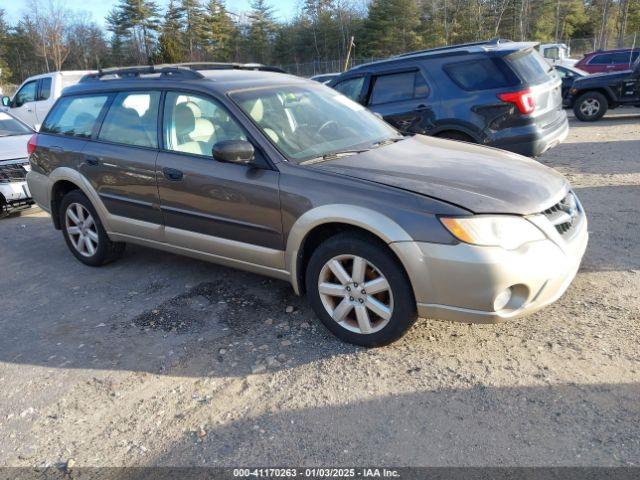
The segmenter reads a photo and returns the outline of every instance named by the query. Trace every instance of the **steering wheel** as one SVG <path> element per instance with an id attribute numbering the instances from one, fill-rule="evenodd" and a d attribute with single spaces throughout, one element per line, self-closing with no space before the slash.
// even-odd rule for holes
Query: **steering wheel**
<path id="1" fill-rule="evenodd" d="M 323 130 L 327 129 L 331 127 L 335 129 L 339 127 L 338 123 L 334 120 L 329 120 L 325 122 L 324 122 L 318 130 L 318 132 L 317 132 L 319 135 L 324 137 L 323 132 Z"/>

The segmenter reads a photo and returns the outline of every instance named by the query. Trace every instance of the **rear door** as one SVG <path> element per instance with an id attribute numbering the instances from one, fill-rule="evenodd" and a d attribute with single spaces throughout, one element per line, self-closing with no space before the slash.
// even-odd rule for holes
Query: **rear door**
<path id="1" fill-rule="evenodd" d="M 258 145 L 254 142 L 257 165 L 244 165 L 217 161 L 212 156 L 212 148 L 217 142 L 227 140 L 251 140 L 241 124 L 217 99 L 200 93 L 168 91 L 164 100 L 163 123 L 163 149 L 158 157 L 157 168 L 158 188 L 165 227 L 165 241 L 174 245 L 215 255 L 282 269 L 283 240 L 278 181 L 280 172 L 269 168 Z"/>
<path id="2" fill-rule="evenodd" d="M 158 153 L 158 114 L 161 92 L 149 90 L 135 90 L 111 94 L 107 108 L 101 117 L 99 130 L 92 135 L 93 141 L 89 142 L 83 152 L 83 160 L 77 169 L 89 179 L 110 214 L 120 217 L 115 226 L 118 232 L 157 240 L 161 239 L 162 222 L 155 175 L 156 161 Z"/>
<path id="3" fill-rule="evenodd" d="M 366 102 L 369 109 L 383 116 L 386 121 L 404 133 L 411 134 L 417 133 L 424 134 L 428 133 L 434 126 L 433 96 L 425 77 L 417 67 L 408 69 L 396 70 L 372 75 L 370 90 Z"/>

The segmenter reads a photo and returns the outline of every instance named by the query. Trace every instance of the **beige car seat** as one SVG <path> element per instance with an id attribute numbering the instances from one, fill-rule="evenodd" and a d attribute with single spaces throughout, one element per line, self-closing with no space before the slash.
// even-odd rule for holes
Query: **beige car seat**
<path id="1" fill-rule="evenodd" d="M 174 127 L 171 133 L 171 139 L 173 150 L 183 152 L 204 155 L 211 155 L 210 148 L 207 143 L 194 140 L 191 136 L 195 129 L 196 123 L 196 119 L 192 110 L 186 104 L 182 103 L 175 106 L 173 114 L 173 123 Z"/>
<path id="2" fill-rule="evenodd" d="M 190 138 L 195 141 L 204 142 L 212 146 L 215 142 L 215 128 L 212 122 L 207 119 L 202 117 L 202 112 L 199 106 L 194 102 L 190 101 L 184 104 L 193 112 L 195 120 L 194 128 L 191 134 L 189 134 Z"/>

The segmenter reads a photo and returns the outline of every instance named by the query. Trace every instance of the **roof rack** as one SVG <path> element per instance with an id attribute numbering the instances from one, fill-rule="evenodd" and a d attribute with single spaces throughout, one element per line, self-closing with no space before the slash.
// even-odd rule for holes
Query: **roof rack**
<path id="1" fill-rule="evenodd" d="M 513 41 L 506 39 L 498 38 L 494 38 L 489 40 L 446 46 L 427 49 L 409 52 L 397 55 L 391 58 L 399 58 L 416 55 L 424 53 L 428 53 L 448 50 L 468 47 L 488 45 L 496 45 L 504 43 L 509 43 Z"/>
<path id="2" fill-rule="evenodd" d="M 178 66 L 168 65 L 162 65 L 158 66 L 150 65 L 149 66 L 117 67 L 97 70 L 99 72 L 86 75 L 81 79 L 81 82 L 96 80 L 100 80 L 106 77 L 113 77 L 113 79 L 125 79 L 138 78 L 144 75 L 158 75 L 162 78 L 179 79 L 191 79 L 204 78 L 203 75 L 193 69 Z"/>
<path id="3" fill-rule="evenodd" d="M 218 62 L 180 62 L 182 63 L 166 64 L 161 66 L 170 67 L 181 67 L 190 69 L 195 71 L 206 70 L 230 69 L 245 70 L 270 71 L 272 72 L 287 73 L 279 67 L 265 65 L 257 63 Z"/>

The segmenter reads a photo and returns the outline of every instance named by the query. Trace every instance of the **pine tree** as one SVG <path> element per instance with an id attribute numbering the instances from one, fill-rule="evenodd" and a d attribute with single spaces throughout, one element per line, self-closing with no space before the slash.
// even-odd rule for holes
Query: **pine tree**
<path id="1" fill-rule="evenodd" d="M 183 13 L 182 19 L 184 28 L 184 34 L 185 44 L 189 61 L 193 61 L 199 58 L 199 52 L 203 39 L 203 10 L 202 6 L 198 0 L 181 0 L 181 9 Z"/>
<path id="2" fill-rule="evenodd" d="M 177 63 L 183 61 L 184 57 L 184 46 L 181 29 L 181 21 L 183 16 L 183 12 L 180 6 L 175 4 L 173 0 L 170 0 L 162 27 L 160 36 L 158 42 L 158 51 L 155 57 L 158 63 Z"/>
<path id="3" fill-rule="evenodd" d="M 418 31 L 420 22 L 416 0 L 372 0 L 369 6 L 368 15 L 365 25 L 366 35 L 364 39 L 364 47 L 370 55 L 378 57 L 391 55 L 416 49 L 420 46 L 421 40 Z"/>
<path id="4" fill-rule="evenodd" d="M 209 58 L 215 61 L 228 61 L 232 59 L 234 54 L 232 45 L 236 28 L 222 0 L 209 0 L 205 7 L 203 23 L 203 37 L 205 41 L 205 50 Z"/>
<path id="5" fill-rule="evenodd" d="M 247 49 L 251 56 L 252 60 L 261 63 L 270 63 L 272 54 L 272 45 L 275 38 L 277 27 L 274 17 L 273 8 L 267 4 L 265 0 L 253 0 L 251 4 L 251 10 L 248 15 L 250 23 L 247 36 Z"/>

